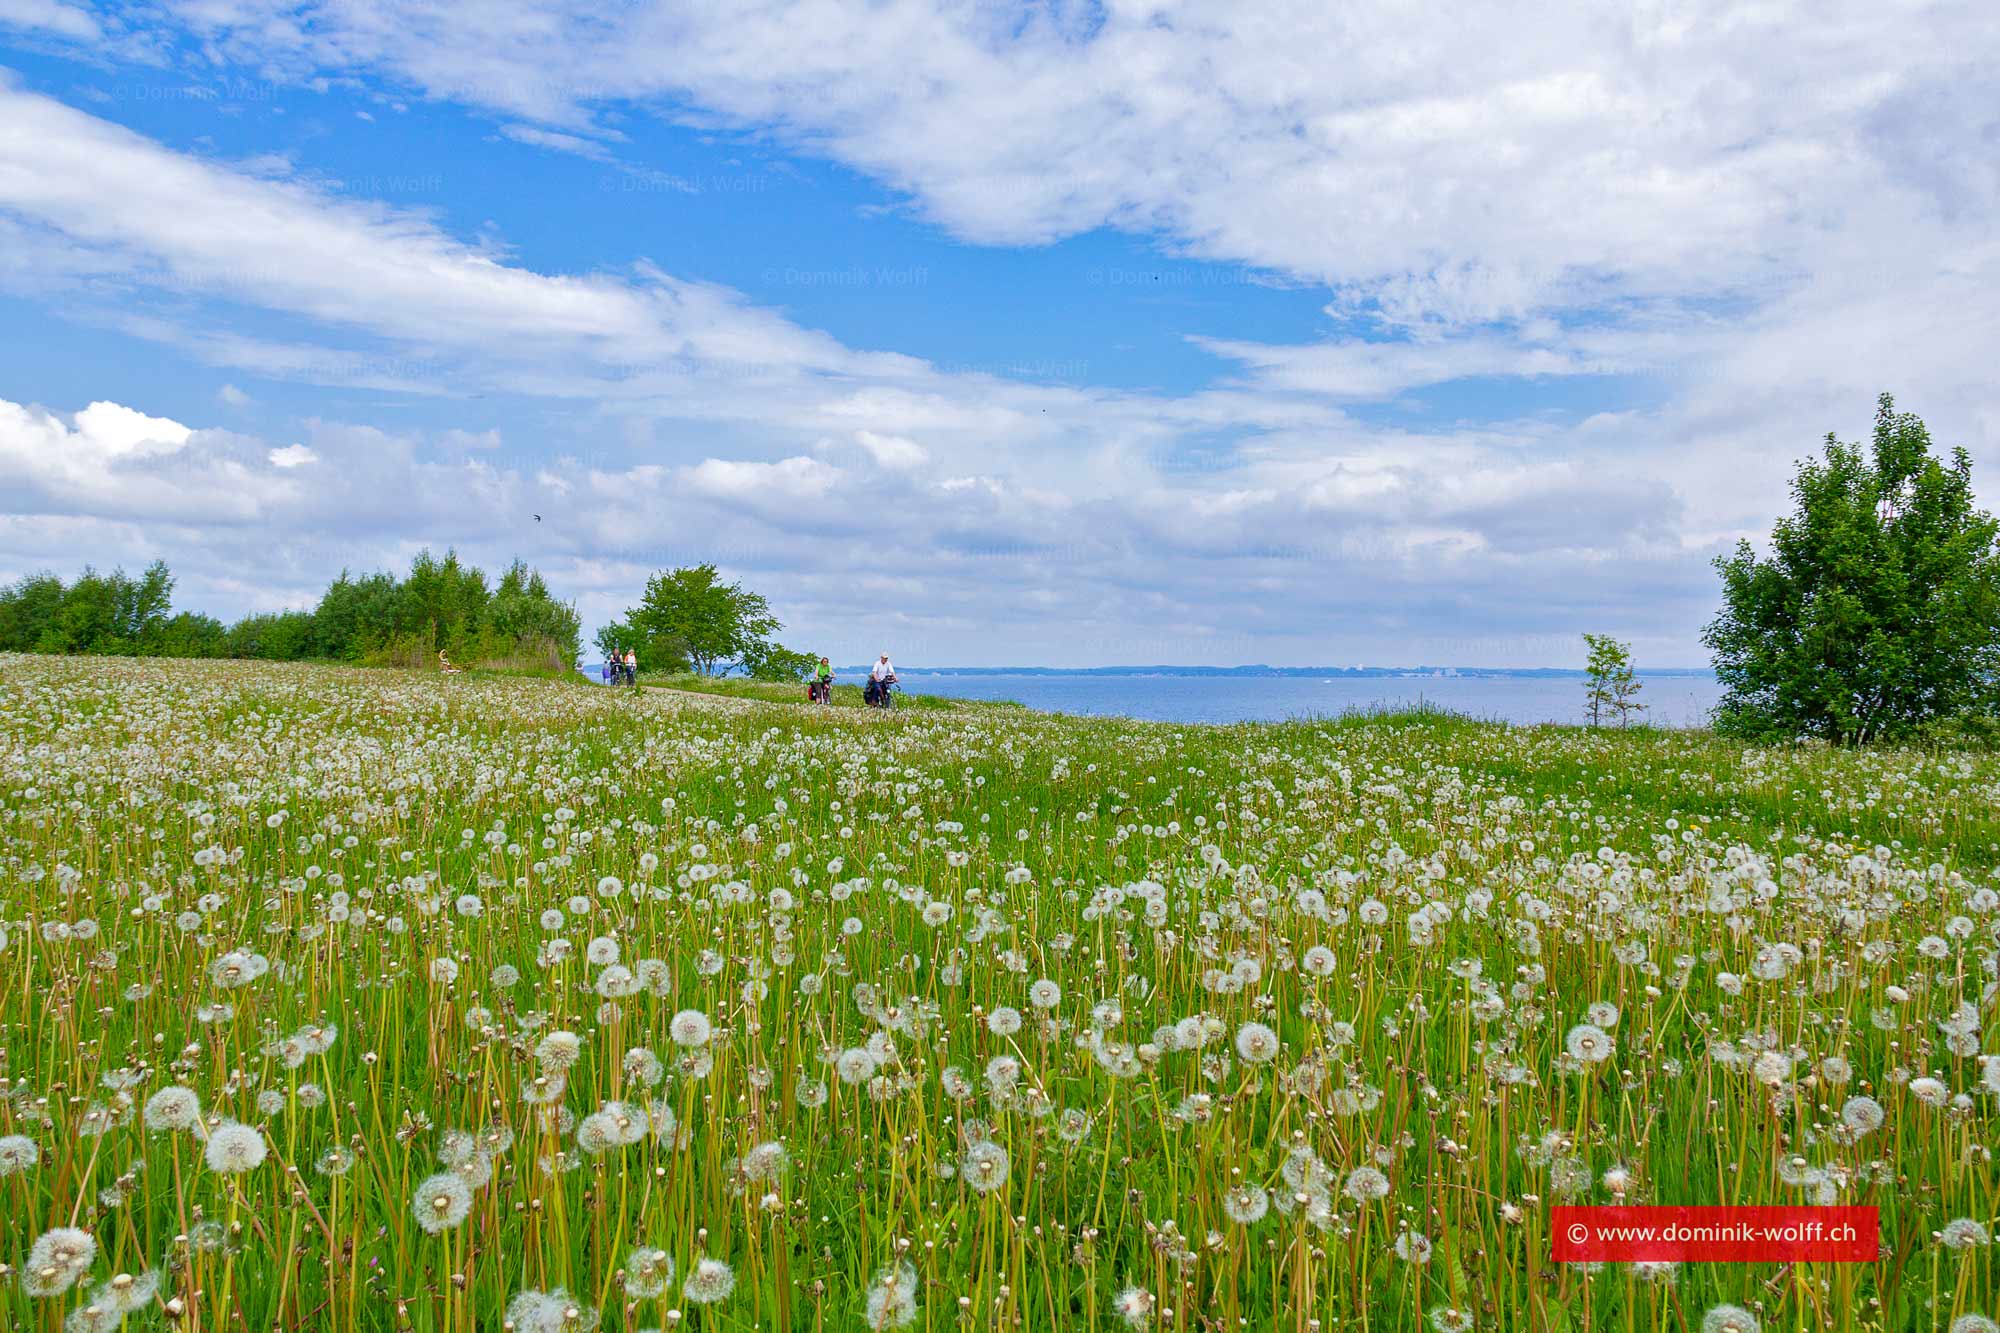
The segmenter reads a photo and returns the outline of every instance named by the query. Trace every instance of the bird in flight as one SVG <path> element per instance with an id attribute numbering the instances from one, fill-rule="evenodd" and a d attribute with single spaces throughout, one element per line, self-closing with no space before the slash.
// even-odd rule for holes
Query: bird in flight
<path id="1" fill-rule="evenodd" d="M 542 516 L 538 514 L 534 514 L 533 517 L 535 522 L 542 522 Z"/>

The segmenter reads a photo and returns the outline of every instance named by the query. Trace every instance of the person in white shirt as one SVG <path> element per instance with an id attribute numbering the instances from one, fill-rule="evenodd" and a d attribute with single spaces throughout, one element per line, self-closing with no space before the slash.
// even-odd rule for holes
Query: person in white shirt
<path id="1" fill-rule="evenodd" d="M 888 655 L 884 652 L 871 668 L 869 685 L 864 693 L 864 702 L 872 705 L 887 704 L 889 686 L 895 683 L 895 672 Z"/>

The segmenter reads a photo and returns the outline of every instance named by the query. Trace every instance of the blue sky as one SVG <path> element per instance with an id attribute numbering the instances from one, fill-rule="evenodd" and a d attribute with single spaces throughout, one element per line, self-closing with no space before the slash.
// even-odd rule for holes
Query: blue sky
<path id="1" fill-rule="evenodd" d="M 214 0 L 136 5 L 0 0 L 0 574 L 168 559 L 184 603 L 224 614 L 306 602 L 338 568 L 400 567 L 421 546 L 540 564 L 593 623 L 618 612 L 656 565 L 707 558 L 771 596 L 793 642 L 856 661 L 885 646 L 909 663 L 1364 662 L 1572 665 L 1585 629 L 1628 636 L 1650 665 L 1698 663 L 1717 550 L 1769 529 L 1791 463 L 1829 429 L 1857 437 L 1885 388 L 1986 464 L 2000 423 L 1987 388 L 2000 264 L 1991 235 L 2000 118 L 1976 90 L 2000 43 L 1974 5 L 1695 7 L 1667 16 L 1499 5 L 1469 21 L 1362 3 L 1335 14 L 1190 5 L 663 8 L 496 0 L 443 8 L 394 0 Z"/>

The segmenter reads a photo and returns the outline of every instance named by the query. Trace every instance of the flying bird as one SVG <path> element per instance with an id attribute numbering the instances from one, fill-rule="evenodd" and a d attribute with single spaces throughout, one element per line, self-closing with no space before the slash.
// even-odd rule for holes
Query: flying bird
<path id="1" fill-rule="evenodd" d="M 534 514 L 533 517 L 535 522 L 542 522 L 542 516 L 538 514 Z"/>

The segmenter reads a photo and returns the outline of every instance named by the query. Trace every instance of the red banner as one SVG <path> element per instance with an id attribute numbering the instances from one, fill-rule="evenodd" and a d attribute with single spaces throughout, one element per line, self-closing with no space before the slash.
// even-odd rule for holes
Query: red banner
<path id="1" fill-rule="evenodd" d="M 1557 1262 L 1608 1261 L 1670 1261 L 1688 1263 L 1773 1262 L 1875 1262 L 1879 1256 L 1879 1216 L 1875 1207 L 1755 1206 L 1559 1206 L 1552 1209 L 1551 1256 Z"/>

